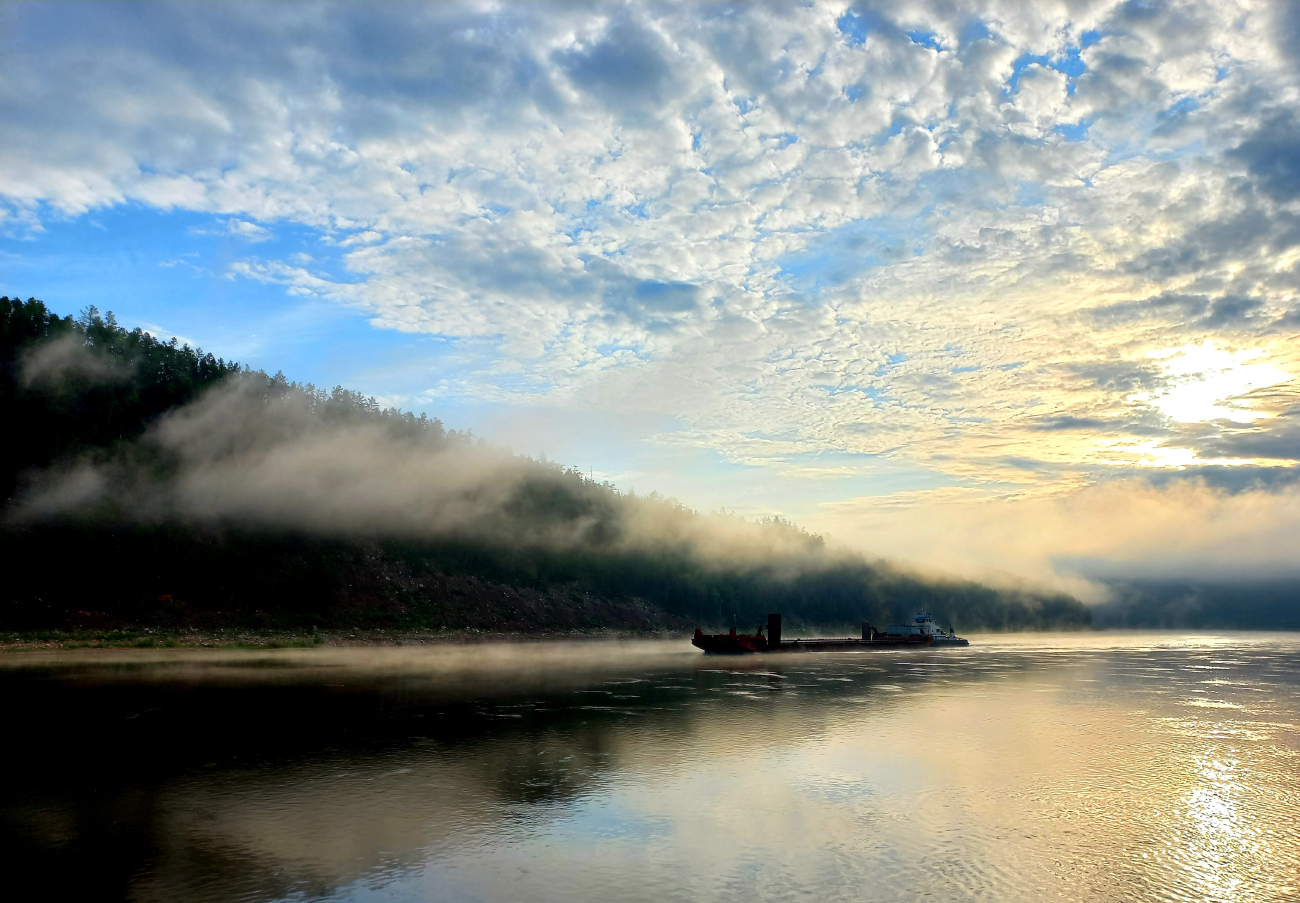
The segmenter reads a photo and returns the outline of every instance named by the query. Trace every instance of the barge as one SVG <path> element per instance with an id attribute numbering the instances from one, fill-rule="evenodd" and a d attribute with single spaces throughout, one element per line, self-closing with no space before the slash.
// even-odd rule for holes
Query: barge
<path id="1" fill-rule="evenodd" d="M 780 614 L 769 614 L 767 624 L 758 628 L 756 634 L 739 634 L 734 627 L 729 634 L 706 634 L 697 627 L 691 643 L 709 654 L 742 654 L 776 652 L 827 652 L 878 649 L 904 649 L 943 646 L 969 646 L 968 640 L 956 636 L 952 628 L 945 633 L 928 612 L 915 615 L 914 624 L 892 625 L 882 632 L 864 621 L 861 637 L 803 638 L 788 640 L 782 639 L 782 619 Z"/>

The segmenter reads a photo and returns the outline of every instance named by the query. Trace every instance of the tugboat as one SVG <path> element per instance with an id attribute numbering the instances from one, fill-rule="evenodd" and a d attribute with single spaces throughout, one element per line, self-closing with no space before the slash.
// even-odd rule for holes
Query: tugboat
<path id="1" fill-rule="evenodd" d="M 697 627 L 691 643 L 707 653 L 718 654 L 740 654 L 772 652 L 850 651 L 867 649 L 932 647 L 937 646 L 968 646 L 970 641 L 956 636 L 951 628 L 945 633 L 929 613 L 916 614 L 913 624 L 892 625 L 883 632 L 877 631 L 871 624 L 863 622 L 862 637 L 820 638 L 782 640 L 782 617 L 780 613 L 769 614 L 767 624 L 759 626 L 755 634 L 741 634 L 733 627 L 729 634 L 705 634 Z"/>

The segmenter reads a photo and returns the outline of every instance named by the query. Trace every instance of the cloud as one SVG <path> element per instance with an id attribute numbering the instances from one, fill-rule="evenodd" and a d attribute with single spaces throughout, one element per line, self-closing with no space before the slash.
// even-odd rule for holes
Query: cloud
<path id="1" fill-rule="evenodd" d="M 1119 302 L 1096 309 L 1091 313 L 1101 322 L 1120 323 L 1148 320 L 1162 320 L 1187 328 L 1219 331 L 1227 328 L 1244 326 L 1265 307 L 1264 300 L 1257 298 L 1226 295 L 1212 298 L 1205 295 L 1191 295 L 1174 292 L 1166 292 L 1155 297 Z"/>
<path id="2" fill-rule="evenodd" d="M 672 68 L 665 56 L 665 47 L 656 35 L 630 22 L 620 22 L 591 40 L 580 40 L 573 46 L 554 51 L 552 58 L 575 86 L 619 112 L 641 108 L 656 108 L 666 100 L 666 93 L 672 81 Z"/>
<path id="3" fill-rule="evenodd" d="M 1264 195 L 1279 203 L 1285 203 L 1300 195 L 1300 161 L 1296 160 L 1295 148 L 1300 138 L 1300 123 L 1293 109 L 1285 109 L 1271 114 L 1250 137 L 1228 152 L 1228 157 L 1245 163 L 1257 186 Z"/>
<path id="4" fill-rule="evenodd" d="M 1098 319 L 1116 322 L 1158 318 L 1181 322 L 1198 319 L 1206 314 L 1210 307 L 1210 302 L 1205 296 L 1192 296 L 1173 293 L 1162 293 L 1161 295 L 1144 299 L 1120 302 L 1095 310 L 1094 314 Z"/>
<path id="5" fill-rule="evenodd" d="M 1196 446 L 1202 457 L 1210 458 L 1254 459 L 1272 462 L 1300 462 L 1300 404 L 1293 404 L 1289 408 L 1268 419 L 1258 420 L 1248 424 L 1225 425 L 1200 439 Z"/>
<path id="6" fill-rule="evenodd" d="M 1048 431 L 1087 430 L 1091 431 L 1113 429 L 1118 426 L 1103 419 L 1064 415 L 1044 418 L 1032 427 L 1034 429 Z M 1122 428 L 1126 425 L 1118 425 Z"/>
<path id="7" fill-rule="evenodd" d="M 1042 138 L 1056 126 L 1070 121 L 1069 108 L 1068 80 L 1065 74 L 1037 63 L 1031 63 L 1022 73 L 1017 84 L 1015 102 L 1002 105 L 1011 120 L 1008 125 L 1009 130 L 1015 134 L 1028 138 Z"/>
<path id="8" fill-rule="evenodd" d="M 252 243 L 267 241 L 273 237 L 271 231 L 255 223 L 237 219 L 227 219 L 215 228 L 194 227 L 189 230 L 190 234 L 199 235 L 208 235 L 231 236 Z"/>
<path id="9" fill-rule="evenodd" d="M 1242 485 L 1212 484 L 1203 474 L 1187 475 L 1157 485 L 1142 479 L 1115 479 L 1063 494 L 1015 496 L 958 489 L 917 493 L 906 499 L 857 499 L 827 505 L 816 526 L 897 559 L 1004 582 L 1010 574 L 1058 587 L 1095 603 L 1107 597 L 1101 578 L 1179 577 L 1185 579 L 1236 579 L 1245 576 L 1297 576 L 1300 572 L 1294 557 L 1294 538 L 1300 527 L 1300 491 L 1295 468 L 1273 470 L 1262 480 L 1258 470 Z"/>
<path id="10" fill-rule="evenodd" d="M 270 231 L 257 224 L 240 220 L 229 220 L 226 225 L 230 234 L 244 239 L 251 242 L 258 242 L 265 241 L 272 237 Z"/>
<path id="11" fill-rule="evenodd" d="M 647 439 L 658 448 L 689 446 L 732 465 L 788 473 L 794 461 L 827 454 L 864 477 L 895 465 L 964 485 L 1056 489 L 1235 457 L 1251 467 L 1281 460 L 1290 435 L 1286 416 L 1186 430 L 1158 404 L 1177 382 L 1153 356 L 1212 341 L 1295 378 L 1300 352 L 1289 338 L 1300 303 L 1300 228 L 1293 152 L 1300 108 L 1289 5 L 1241 4 L 942 2 L 710 4 L 156 5 L 147 19 L 119 6 L 16 5 L 4 10 L 8 77 L 0 86 L 7 127 L 0 153 L 0 216 L 28 224 L 127 203 L 188 212 L 258 245 L 227 265 L 231 278 L 259 280 L 363 310 L 374 327 L 443 336 L 466 358 L 445 384 L 405 386 L 407 395 L 569 413 L 643 411 L 669 425 Z M 268 223 L 314 237 L 325 253 L 273 250 Z"/>
<path id="12" fill-rule="evenodd" d="M 1272 11 L 1275 17 L 1271 31 L 1279 53 L 1294 60 L 1300 59 L 1300 11 L 1295 4 L 1283 3 L 1272 5 Z"/>

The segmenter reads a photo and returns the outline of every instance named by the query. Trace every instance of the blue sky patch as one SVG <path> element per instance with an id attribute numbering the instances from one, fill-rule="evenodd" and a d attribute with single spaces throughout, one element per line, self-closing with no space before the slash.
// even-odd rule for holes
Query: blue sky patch
<path id="1" fill-rule="evenodd" d="M 810 241 L 804 250 L 787 256 L 778 261 L 781 270 L 793 287 L 802 291 L 812 291 L 840 285 L 873 268 L 899 262 L 915 255 L 917 248 L 923 246 L 929 235 L 922 221 L 914 218 L 881 217 L 857 221 L 818 236 Z"/>
<path id="2" fill-rule="evenodd" d="M 192 343 L 218 356 L 272 372 L 282 369 L 290 379 L 325 386 L 340 384 L 380 395 L 407 392 L 412 369 L 418 367 L 422 384 L 442 378 L 438 349 L 449 347 L 449 340 L 370 327 L 367 312 L 310 295 L 291 295 L 284 286 L 230 274 L 231 265 L 242 260 L 283 260 L 329 279 L 350 282 L 358 278 L 343 265 L 342 249 L 327 242 L 321 232 L 299 225 L 261 225 L 268 237 L 252 242 L 230 226 L 246 220 L 180 211 L 165 212 L 129 203 L 72 218 L 46 217 L 43 231 L 28 239 L 0 236 L 0 294 L 39 298 L 61 315 L 75 314 L 88 305 L 115 312 L 121 325 Z"/>
<path id="3" fill-rule="evenodd" d="M 864 44 L 867 36 L 871 30 L 868 17 L 855 10 L 851 9 L 840 17 L 836 22 L 837 27 L 849 44 L 859 46 Z"/>
<path id="4" fill-rule="evenodd" d="M 1068 141 L 1082 141 L 1087 139 L 1089 129 L 1092 123 L 1092 117 L 1086 117 L 1073 124 L 1060 124 L 1055 127 L 1054 131 Z"/>
<path id="5" fill-rule="evenodd" d="M 915 31 L 910 31 L 906 33 L 908 37 L 913 43 L 931 50 L 940 51 L 944 49 L 938 40 L 936 34 L 931 32 Z"/>
<path id="6" fill-rule="evenodd" d="M 976 19 L 969 22 L 963 26 L 959 36 L 959 41 L 963 46 L 983 40 L 990 39 L 992 35 L 986 23 L 981 20 Z"/>
<path id="7" fill-rule="evenodd" d="M 1035 64 L 1060 72 L 1068 77 L 1067 86 L 1067 93 L 1073 96 L 1075 88 L 1075 79 L 1086 71 L 1086 66 L 1080 56 L 1080 48 L 1070 48 L 1063 57 L 1049 57 L 1045 55 L 1025 54 L 1013 61 L 1013 71 L 1004 90 L 1005 95 L 1011 95 L 1018 91 L 1020 79 L 1029 66 Z"/>

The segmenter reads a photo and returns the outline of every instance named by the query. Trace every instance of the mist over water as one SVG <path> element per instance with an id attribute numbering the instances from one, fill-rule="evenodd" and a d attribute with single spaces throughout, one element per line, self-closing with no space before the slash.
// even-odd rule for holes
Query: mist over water
<path id="1" fill-rule="evenodd" d="M 969 650 L 729 658 L 702 657 L 680 642 L 247 652 L 178 651 L 11 654 L 0 659 L 0 700 L 21 741 L 4 744 L 5 774 L 17 777 L 0 805 L 6 873 L 47 892 L 55 883 L 83 899 L 178 900 L 1042 900 L 1285 900 L 1300 894 L 1300 638 L 1286 635 L 1089 634 L 976 637 Z"/>

